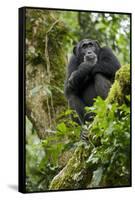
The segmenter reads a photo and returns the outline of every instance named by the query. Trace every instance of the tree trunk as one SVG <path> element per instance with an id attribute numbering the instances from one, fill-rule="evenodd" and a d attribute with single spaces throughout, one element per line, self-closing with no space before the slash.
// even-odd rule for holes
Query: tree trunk
<path id="1" fill-rule="evenodd" d="M 59 113 L 63 106 L 65 106 L 65 101 L 63 93 L 64 88 L 65 67 L 67 63 L 66 56 L 66 51 L 64 47 L 64 39 L 67 35 L 67 31 L 64 24 L 58 19 L 56 12 L 46 10 L 42 10 L 28 9 L 26 13 L 26 75 L 26 112 L 27 116 L 32 123 L 34 128 L 41 139 L 45 138 L 53 128 L 55 124 L 56 115 Z"/>

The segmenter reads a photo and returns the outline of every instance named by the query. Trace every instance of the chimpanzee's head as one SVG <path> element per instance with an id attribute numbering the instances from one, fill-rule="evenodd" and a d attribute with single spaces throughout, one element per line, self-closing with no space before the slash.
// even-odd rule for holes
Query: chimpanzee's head
<path id="1" fill-rule="evenodd" d="M 82 40 L 74 47 L 73 52 L 76 55 L 80 62 L 90 62 L 92 64 L 96 64 L 98 58 L 98 54 L 100 49 L 100 47 L 97 41 L 95 40 L 88 39 L 84 39 Z"/>

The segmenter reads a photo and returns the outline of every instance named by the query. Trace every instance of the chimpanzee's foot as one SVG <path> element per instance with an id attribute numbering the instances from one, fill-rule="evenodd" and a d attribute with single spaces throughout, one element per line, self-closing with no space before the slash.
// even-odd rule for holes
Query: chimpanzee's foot
<path id="1" fill-rule="evenodd" d="M 86 142 L 87 144 L 89 142 L 88 133 L 88 131 L 87 130 L 83 130 L 82 128 L 80 136 L 82 141 Z"/>

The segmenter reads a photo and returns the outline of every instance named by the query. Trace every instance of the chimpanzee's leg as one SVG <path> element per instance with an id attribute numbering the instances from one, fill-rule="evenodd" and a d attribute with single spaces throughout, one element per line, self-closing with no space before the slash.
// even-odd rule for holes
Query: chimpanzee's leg
<path id="1" fill-rule="evenodd" d="M 101 74 L 96 74 L 95 77 L 95 88 L 97 95 L 98 97 L 99 95 L 102 99 L 106 99 L 108 95 L 108 93 L 112 84 L 110 80 L 109 80 L 104 76 Z"/>
<path id="2" fill-rule="evenodd" d="M 70 107 L 77 112 L 78 116 L 79 124 L 82 125 L 84 124 L 84 111 L 85 113 L 84 108 L 85 106 L 83 102 L 79 97 L 75 95 L 71 95 L 68 100 L 69 104 Z"/>

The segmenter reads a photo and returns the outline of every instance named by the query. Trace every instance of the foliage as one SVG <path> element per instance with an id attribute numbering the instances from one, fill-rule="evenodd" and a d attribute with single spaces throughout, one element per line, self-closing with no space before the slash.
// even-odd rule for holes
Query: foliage
<path id="1" fill-rule="evenodd" d="M 94 122 L 89 128 L 90 129 L 90 133 L 89 137 L 94 147 L 92 151 L 90 156 L 87 161 L 88 164 L 96 164 L 97 168 L 94 173 L 90 186 L 112 186 L 129 185 L 130 181 L 130 107 L 125 104 L 120 105 L 119 107 L 118 103 L 109 104 L 98 97 L 93 107 L 90 108 L 96 115 Z M 126 100 L 129 101 L 129 95 Z"/>
<path id="2" fill-rule="evenodd" d="M 66 189 L 72 189 L 106 187 L 130 186 L 131 183 L 130 158 L 131 160 L 130 133 L 130 76 L 128 76 L 130 69 L 128 65 L 121 67 L 116 74 L 115 81 L 111 88 L 107 98 L 104 102 L 99 96 L 92 107 L 87 107 L 86 110 L 88 112 L 92 112 L 95 116 L 92 122 L 87 124 L 83 126 L 84 131 L 88 133 L 89 140 L 85 143 L 79 144 L 74 153 L 72 157 L 64 168 L 55 176 L 51 182 L 49 189 L 51 190 Z M 121 101 L 120 96 L 122 99 Z"/>
<path id="3" fill-rule="evenodd" d="M 101 13 L 92 13 L 80 12 L 79 15 L 79 22 L 81 29 L 80 34 L 80 38 L 84 38 L 84 36 L 87 38 L 92 38 L 98 40 L 101 45 L 105 45 L 111 47 L 120 60 L 121 64 L 130 63 L 130 53 L 129 55 L 130 49 L 130 16 L 126 14 L 121 14 Z"/>
<path id="4" fill-rule="evenodd" d="M 27 182 L 26 180 L 27 191 L 43 191 L 47 190 L 51 180 L 65 165 L 67 161 L 71 156 L 75 148 L 77 147 L 79 139 L 80 131 L 80 126 L 71 120 L 69 120 L 69 115 L 74 112 L 70 110 L 66 110 L 65 112 L 61 113 L 59 121 L 61 121 L 57 124 L 56 131 L 49 130 L 47 131 L 51 133 L 50 136 L 43 140 L 39 140 L 37 136 L 35 131 L 31 135 L 32 129 L 32 125 L 28 119 L 26 117 L 27 133 L 26 155 L 26 166 Z M 61 119 L 64 117 L 64 120 Z"/>

